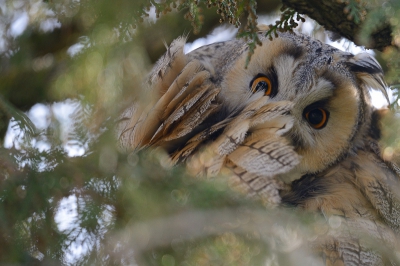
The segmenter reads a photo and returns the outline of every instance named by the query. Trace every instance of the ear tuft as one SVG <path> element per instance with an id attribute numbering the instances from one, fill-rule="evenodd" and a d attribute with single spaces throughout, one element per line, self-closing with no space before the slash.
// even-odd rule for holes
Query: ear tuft
<path id="1" fill-rule="evenodd" d="M 365 87 L 381 91 L 384 95 L 389 105 L 389 98 L 386 90 L 387 86 L 384 80 L 383 71 L 380 65 L 376 59 L 371 55 L 367 53 L 360 53 L 349 59 L 347 63 L 346 63 L 350 71 L 354 73 Z"/>

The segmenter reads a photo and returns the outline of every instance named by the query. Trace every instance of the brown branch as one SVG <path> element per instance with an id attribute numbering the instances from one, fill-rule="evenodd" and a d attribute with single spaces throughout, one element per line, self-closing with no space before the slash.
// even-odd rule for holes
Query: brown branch
<path id="1" fill-rule="evenodd" d="M 361 43 L 358 37 L 361 29 L 362 24 L 357 24 L 351 19 L 349 20 L 344 12 L 346 4 L 339 1 L 329 0 L 281 0 L 285 5 L 295 10 L 301 14 L 304 14 L 315 20 L 327 30 L 334 32 L 352 41 L 358 45 L 363 45 L 367 48 L 372 49 L 376 49 L 381 51 L 386 47 L 391 45 L 392 41 L 391 35 L 392 31 L 390 25 L 386 23 L 381 27 L 374 31 L 371 36 L 371 41 L 369 44 Z"/>

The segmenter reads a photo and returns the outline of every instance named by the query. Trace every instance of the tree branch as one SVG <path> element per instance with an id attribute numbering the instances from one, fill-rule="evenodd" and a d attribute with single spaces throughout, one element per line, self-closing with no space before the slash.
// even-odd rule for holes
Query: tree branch
<path id="1" fill-rule="evenodd" d="M 334 32 L 352 41 L 358 45 L 362 45 L 370 49 L 376 49 L 381 51 L 386 47 L 392 45 L 392 39 L 391 35 L 392 31 L 390 26 L 387 22 L 373 32 L 371 36 L 371 40 L 368 44 L 360 42 L 359 36 L 362 24 L 358 24 L 353 21 L 353 19 L 348 19 L 348 15 L 343 12 L 347 4 L 331 0 L 281 0 L 286 6 L 291 8 L 302 14 L 304 14 L 315 20 L 327 30 Z"/>

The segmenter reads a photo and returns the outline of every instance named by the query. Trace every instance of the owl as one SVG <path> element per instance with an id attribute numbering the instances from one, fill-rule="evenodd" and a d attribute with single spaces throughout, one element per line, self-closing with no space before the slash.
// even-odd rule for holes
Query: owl
<path id="1" fill-rule="evenodd" d="M 221 173 L 228 176 L 232 187 L 252 197 L 259 197 L 267 206 L 300 209 L 321 214 L 327 222 L 340 221 L 342 230 L 331 229 L 311 244 L 326 265 L 384 265 L 394 263 L 387 255 L 397 244 L 397 236 L 400 230 L 400 191 L 399 172 L 395 165 L 383 160 L 378 144 L 380 137 L 380 112 L 371 105 L 369 89 L 379 90 L 387 97 L 382 68 L 369 53 L 353 54 L 341 51 L 303 34 L 295 33 L 282 33 L 271 41 L 265 35 L 265 31 L 258 31 L 262 45 L 256 48 L 247 66 L 246 62 L 249 47 L 244 40 L 238 39 L 206 45 L 185 55 L 184 51 L 185 37 L 175 39 L 155 65 L 144 86 L 151 99 L 147 103 L 136 102 L 123 113 L 117 125 L 117 134 L 120 146 L 129 151 L 152 147 L 163 148 L 169 155 L 171 164 L 185 164 L 190 172 L 199 176 L 215 176 Z M 362 238 L 357 232 L 366 232 L 368 240 Z"/>

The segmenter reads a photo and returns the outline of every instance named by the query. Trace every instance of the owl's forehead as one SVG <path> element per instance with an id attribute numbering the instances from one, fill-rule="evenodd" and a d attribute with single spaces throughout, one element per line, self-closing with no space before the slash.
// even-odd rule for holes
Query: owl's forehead
<path id="1" fill-rule="evenodd" d="M 280 36 L 272 41 L 267 40 L 262 34 L 261 38 L 264 44 L 255 55 L 266 59 L 264 61 L 260 60 L 254 62 L 250 67 L 250 71 L 255 72 L 259 71 L 262 72 L 272 67 L 276 72 L 280 82 L 279 87 L 283 89 L 287 88 L 287 92 L 296 95 L 302 92 L 310 93 L 313 90 L 318 90 L 322 87 L 334 89 L 332 88 L 346 80 L 353 83 L 354 76 L 348 69 L 346 62 L 354 56 L 350 53 L 344 52 L 307 36 L 290 33 L 281 33 Z"/>
<path id="2" fill-rule="evenodd" d="M 336 71 L 344 72 L 348 72 L 345 63 L 349 58 L 353 57 L 353 54 L 342 51 L 329 45 L 305 35 L 290 33 L 280 33 L 279 38 L 275 38 L 273 41 L 269 41 L 263 33 L 260 37 L 265 47 L 260 49 L 264 53 L 274 52 L 268 57 L 269 61 L 273 63 L 274 59 L 281 57 L 285 57 L 289 56 L 293 58 L 293 62 L 296 66 L 298 70 L 304 69 L 304 71 L 313 70 L 314 73 L 320 73 L 324 70 L 328 70 L 332 69 Z M 288 64 L 292 61 L 288 60 Z M 274 47 L 272 49 L 268 47 Z"/>
<path id="3" fill-rule="evenodd" d="M 348 74 L 346 67 L 344 67 L 344 62 L 353 56 L 351 53 L 341 51 L 329 45 L 323 43 L 306 35 L 293 33 L 279 33 L 279 37 L 275 38 L 271 41 L 265 36 L 265 32 L 259 32 L 259 37 L 263 46 L 257 46 L 255 52 L 250 61 L 250 68 L 254 61 L 258 68 L 266 67 L 275 61 L 280 57 L 290 56 L 295 59 L 296 63 L 299 67 L 299 69 L 304 71 L 303 75 L 312 70 L 317 70 L 328 67 L 336 71 L 345 72 L 341 74 Z M 244 69 L 246 64 L 249 48 L 247 43 L 242 39 L 235 39 L 229 41 L 221 42 L 208 45 L 199 48 L 189 54 L 189 58 L 195 59 L 212 64 L 219 77 L 222 76 L 234 66 L 238 68 Z"/>
<path id="4" fill-rule="evenodd" d="M 283 42 L 285 46 L 289 53 L 295 54 L 289 50 L 297 50 L 296 54 L 300 55 L 304 55 L 304 59 L 309 61 L 312 65 L 325 64 L 331 64 L 333 55 L 351 56 L 350 53 L 343 52 L 335 48 L 316 39 L 314 39 L 306 35 L 291 33 L 280 33 L 279 37 L 269 42 L 269 45 L 283 45 L 279 42 Z M 268 41 L 263 32 L 260 36 L 261 40 L 268 45 Z"/>

